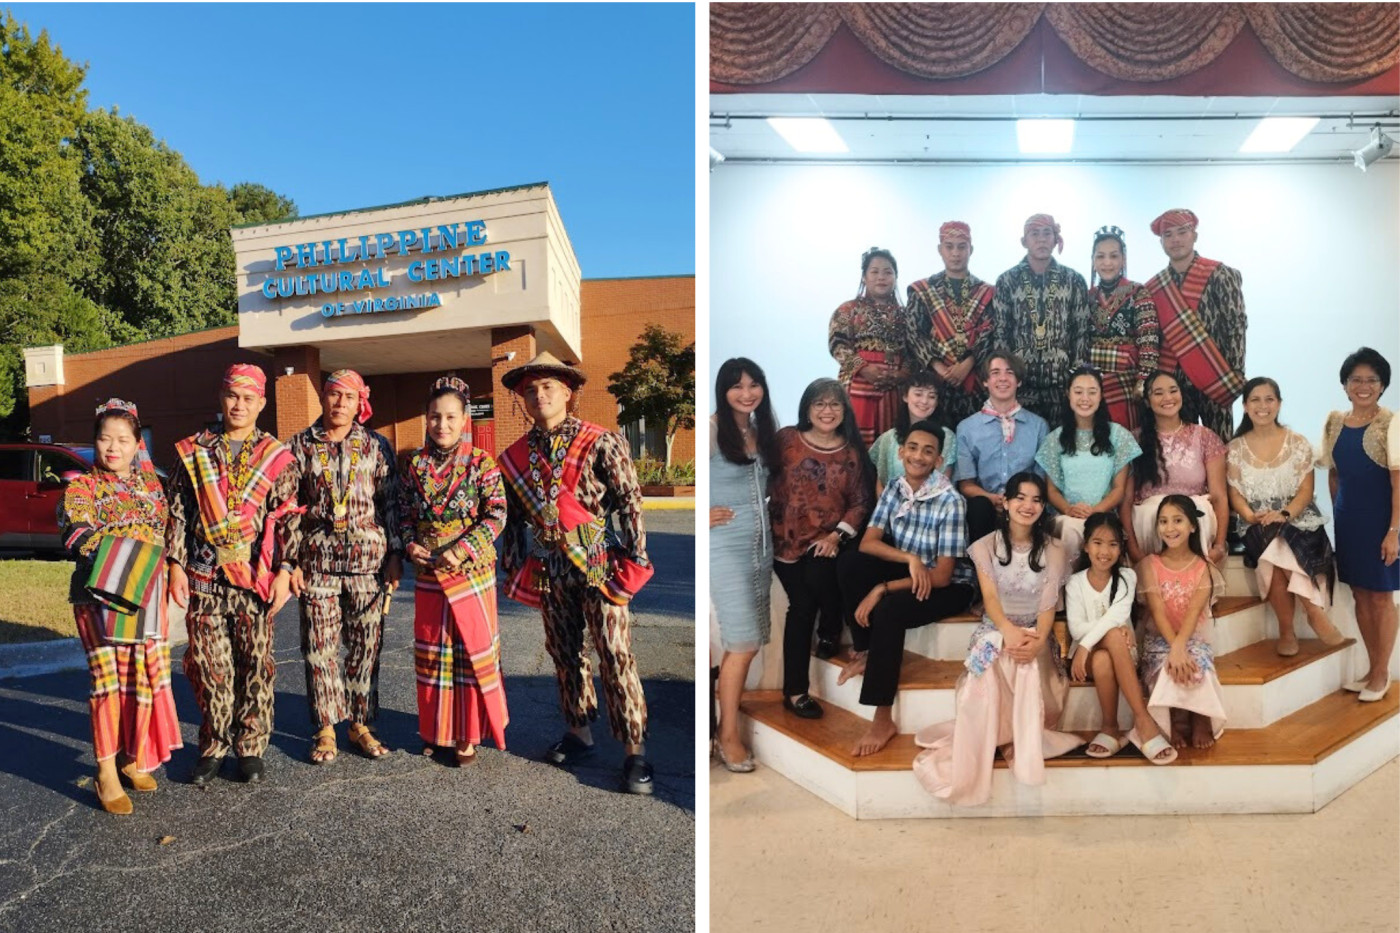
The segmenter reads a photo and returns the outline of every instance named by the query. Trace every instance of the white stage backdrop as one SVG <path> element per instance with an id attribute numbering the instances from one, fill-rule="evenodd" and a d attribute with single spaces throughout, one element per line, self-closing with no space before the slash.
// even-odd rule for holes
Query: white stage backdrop
<path id="1" fill-rule="evenodd" d="M 942 268 L 936 252 L 938 226 L 955 218 L 972 225 L 972 273 L 990 282 L 1022 258 L 1021 225 L 1031 213 L 1050 212 L 1062 226 L 1066 249 L 1055 258 L 1089 278 L 1093 231 L 1114 224 L 1126 231 L 1129 277 L 1142 282 L 1167 264 L 1149 222 L 1166 208 L 1189 207 L 1200 216 L 1198 251 L 1241 270 L 1248 316 L 1247 375 L 1275 377 L 1285 398 L 1280 419 L 1316 442 L 1327 412 L 1347 405 L 1337 372 L 1345 355 L 1363 344 L 1375 347 L 1400 369 L 1400 172 L 1393 161 L 1363 173 L 1348 165 L 1148 166 L 775 166 L 722 164 L 711 174 L 711 368 L 702 398 L 711 412 L 715 371 L 727 357 L 749 356 L 767 372 L 781 424 L 793 424 L 801 391 L 813 378 L 837 374 L 827 350 L 827 327 L 832 310 L 856 293 L 861 252 L 876 245 L 890 249 L 899 261 L 899 289 Z M 1400 408 L 1400 385 L 1392 385 L 1381 403 Z"/>

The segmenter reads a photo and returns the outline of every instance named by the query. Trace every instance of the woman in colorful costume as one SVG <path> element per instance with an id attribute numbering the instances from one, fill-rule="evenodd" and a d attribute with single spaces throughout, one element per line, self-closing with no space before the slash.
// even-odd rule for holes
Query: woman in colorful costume
<path id="1" fill-rule="evenodd" d="M 897 262 L 888 250 L 873 247 L 862 256 L 861 268 L 862 278 L 856 298 L 840 305 L 833 314 L 829 326 L 829 351 L 839 364 L 838 379 L 850 398 L 862 439 L 867 447 L 879 436 L 894 426 L 900 401 L 901 380 L 907 375 L 905 363 L 908 327 L 897 289 Z"/>
<path id="2" fill-rule="evenodd" d="M 488 736 L 503 750 L 508 719 L 501 665 L 495 584 L 496 540 L 506 524 L 506 499 L 501 474 L 491 455 L 471 445 L 468 386 L 450 375 L 436 381 L 427 402 L 427 444 L 411 458 L 400 486 L 401 537 L 407 555 L 417 569 L 414 628 L 419 730 L 427 755 L 436 747 L 455 747 L 458 767 L 476 761 L 476 747 Z"/>
<path id="3" fill-rule="evenodd" d="M 1113 422 L 1133 431 L 1139 427 L 1141 388 L 1144 382 L 1158 367 L 1160 337 L 1156 309 L 1151 295 L 1144 286 L 1126 278 L 1126 246 L 1123 231 L 1115 226 L 1104 226 L 1095 233 L 1089 300 L 1090 312 L 1088 361 L 1103 374 L 1103 401 Z"/>
<path id="4" fill-rule="evenodd" d="M 64 548 L 76 562 L 69 597 L 93 682 L 90 701 L 94 748 L 99 771 L 95 787 L 102 808 L 111 814 L 131 814 L 133 807 L 121 785 L 147 792 L 157 788 L 150 774 L 183 745 L 171 689 L 164 546 L 169 507 L 142 438 L 136 405 L 113 398 L 96 409 L 94 463 L 91 472 L 72 478 L 57 513 Z M 139 610 L 121 594 L 145 596 Z"/>

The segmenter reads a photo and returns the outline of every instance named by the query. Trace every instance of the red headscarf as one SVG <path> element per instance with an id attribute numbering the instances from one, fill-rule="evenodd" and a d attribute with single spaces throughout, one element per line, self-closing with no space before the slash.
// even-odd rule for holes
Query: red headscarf
<path id="1" fill-rule="evenodd" d="M 939 232 L 939 239 L 940 243 L 946 240 L 958 238 L 965 239 L 970 242 L 970 227 L 967 223 L 960 221 L 948 221 L 941 225 Z"/>
<path id="2" fill-rule="evenodd" d="M 1152 222 L 1151 227 L 1152 232 L 1159 237 L 1164 235 L 1166 229 L 1184 225 L 1190 226 L 1194 231 L 1198 224 L 1198 217 L 1191 210 L 1183 208 L 1174 208 L 1163 213 Z"/>
<path id="3" fill-rule="evenodd" d="M 257 392 L 260 397 L 265 397 L 266 375 L 260 367 L 249 364 L 234 364 L 229 366 L 224 375 L 222 387 L 243 390 L 249 389 Z"/>
<path id="4" fill-rule="evenodd" d="M 326 381 L 323 388 L 323 393 L 328 391 L 333 387 L 337 386 L 346 391 L 354 391 L 358 394 L 359 406 L 356 421 L 361 424 L 365 424 L 370 418 L 373 412 L 370 402 L 370 390 L 361 376 L 357 372 L 347 369 L 342 369 L 331 374 Z"/>
<path id="5" fill-rule="evenodd" d="M 1032 226 L 1043 226 L 1050 227 L 1054 233 L 1058 252 L 1063 253 L 1064 243 L 1061 233 L 1061 228 L 1051 215 L 1044 213 L 1038 213 L 1028 218 L 1023 227 L 1023 236 Z"/>

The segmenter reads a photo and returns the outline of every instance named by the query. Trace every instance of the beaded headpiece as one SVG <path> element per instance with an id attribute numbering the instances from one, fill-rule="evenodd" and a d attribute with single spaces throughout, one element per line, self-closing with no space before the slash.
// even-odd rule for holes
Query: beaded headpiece
<path id="1" fill-rule="evenodd" d="M 467 383 L 458 377 L 454 376 L 443 376 L 436 380 L 432 387 L 432 391 L 436 391 L 444 388 L 448 388 L 459 392 L 470 399 L 470 391 Z"/>
<path id="2" fill-rule="evenodd" d="M 135 403 L 113 397 L 98 406 L 95 411 L 95 416 L 100 416 L 106 413 L 114 411 L 122 411 L 127 413 L 139 422 L 139 415 Z"/>
<path id="3" fill-rule="evenodd" d="M 1096 249 L 1098 243 L 1106 239 L 1116 239 L 1120 246 L 1124 261 L 1120 276 L 1127 276 L 1126 243 L 1124 232 L 1118 227 L 1113 225 L 1105 225 L 1095 232 L 1091 254 L 1090 266 L 1091 272 L 1091 280 L 1096 283 L 1100 277 L 1094 265 L 1092 249 Z"/>

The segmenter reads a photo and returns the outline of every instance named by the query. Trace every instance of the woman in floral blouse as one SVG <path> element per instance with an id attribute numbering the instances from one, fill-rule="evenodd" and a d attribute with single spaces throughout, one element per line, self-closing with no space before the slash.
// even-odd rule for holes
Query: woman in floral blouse
<path id="1" fill-rule="evenodd" d="M 888 250 L 873 247 L 863 255 L 861 264 L 862 280 L 856 298 L 839 306 L 832 316 L 829 327 L 829 350 L 840 365 L 838 378 L 849 397 L 862 440 L 867 447 L 880 435 L 894 427 L 899 403 L 901 382 L 908 374 L 905 365 L 905 348 L 907 333 L 905 310 L 900 303 L 897 287 L 897 262 Z"/>

